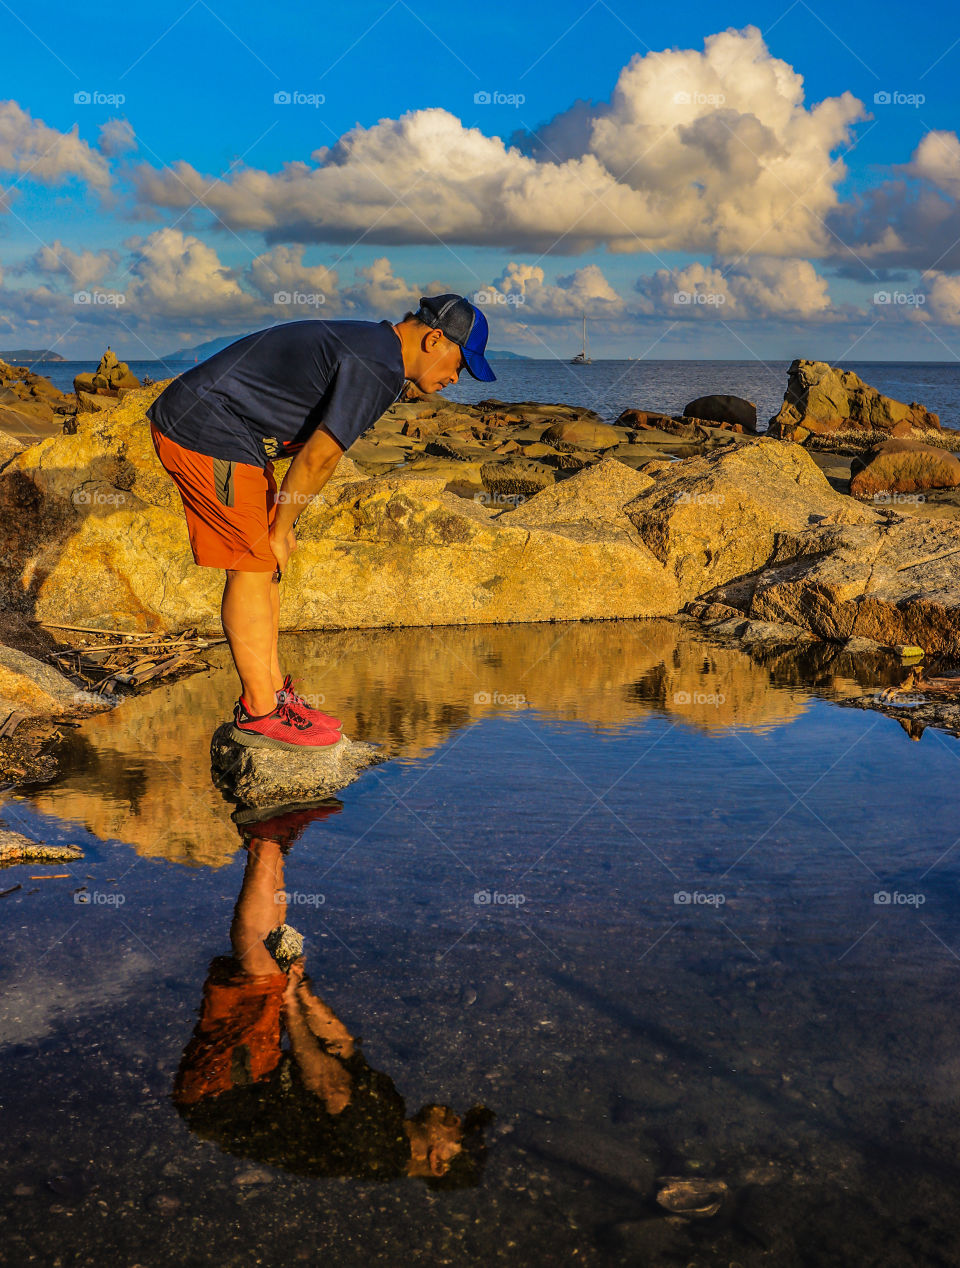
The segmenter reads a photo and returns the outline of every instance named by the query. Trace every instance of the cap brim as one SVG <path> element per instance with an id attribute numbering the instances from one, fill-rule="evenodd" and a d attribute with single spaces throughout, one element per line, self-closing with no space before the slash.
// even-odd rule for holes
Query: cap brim
<path id="1" fill-rule="evenodd" d="M 461 349 L 467 369 L 472 376 L 479 381 L 488 382 L 496 381 L 496 376 L 484 356 L 480 353 L 462 347 Z"/>

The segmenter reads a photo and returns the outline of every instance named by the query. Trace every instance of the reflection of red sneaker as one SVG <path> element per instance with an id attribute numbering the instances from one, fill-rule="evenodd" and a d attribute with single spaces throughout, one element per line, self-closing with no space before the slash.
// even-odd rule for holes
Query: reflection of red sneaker
<path id="1" fill-rule="evenodd" d="M 235 705 L 234 716 L 233 738 L 248 746 L 286 749 L 323 748 L 330 750 L 343 744 L 343 738 L 338 731 L 305 716 L 286 703 L 279 703 L 271 713 L 257 716 L 249 714 L 241 696 Z"/>
<path id="2" fill-rule="evenodd" d="M 297 841 L 310 823 L 323 820 L 342 811 L 343 805 L 339 800 L 333 799 L 319 804 L 275 807 L 270 812 L 251 810 L 235 815 L 234 819 L 246 844 L 253 838 L 277 842 L 282 848 L 287 849 Z M 267 816 L 258 819 L 253 816 L 259 813 Z"/>
<path id="3" fill-rule="evenodd" d="M 342 726 L 341 721 L 333 716 L 313 708 L 293 689 L 291 675 L 287 674 L 284 680 L 282 688 L 277 693 L 277 698 L 280 703 L 286 703 L 306 717 L 312 722 L 325 728 L 339 730 Z"/>

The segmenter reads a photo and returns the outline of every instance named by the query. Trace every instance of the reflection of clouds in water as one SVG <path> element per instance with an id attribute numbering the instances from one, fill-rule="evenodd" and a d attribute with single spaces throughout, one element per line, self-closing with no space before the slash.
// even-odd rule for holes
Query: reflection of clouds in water
<path id="1" fill-rule="evenodd" d="M 54 963 L 21 968 L 11 967 L 7 976 L 0 980 L 0 996 L 3 1000 L 3 1017 L 0 1032 L 0 1047 L 35 1042 L 51 1034 L 62 1024 L 76 1025 L 79 1019 L 126 1000 L 134 984 L 142 979 L 156 977 L 156 960 L 146 951 L 125 951 L 117 955 L 115 947 L 106 947 L 101 954 L 110 958 L 109 972 L 102 964 L 89 964 L 80 969 L 74 960 L 68 971 Z M 73 950 L 68 933 L 62 942 L 70 954 Z"/>

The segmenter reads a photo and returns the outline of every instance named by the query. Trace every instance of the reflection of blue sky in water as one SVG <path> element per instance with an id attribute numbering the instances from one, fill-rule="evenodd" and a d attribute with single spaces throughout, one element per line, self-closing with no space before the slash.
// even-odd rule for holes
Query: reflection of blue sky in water
<path id="1" fill-rule="evenodd" d="M 435 1099 L 461 1108 L 481 1098 L 499 1114 L 481 1188 L 429 1201 L 409 1186 L 283 1178 L 236 1184 L 252 1166 L 192 1137 L 168 1100 L 211 959 L 225 953 L 245 855 L 219 853 L 220 867 L 187 867 L 76 833 L 89 855 L 75 870 L 91 891 L 124 894 L 123 906 L 76 906 L 72 881 L 27 882 L 38 867 L 5 870 L 0 889 L 23 878 L 24 890 L 1 901 L 4 1123 L 3 1193 L 24 1183 L 10 1254 L 45 1257 L 78 1237 L 92 1254 L 150 1262 L 209 1253 L 277 1262 L 328 1248 L 344 1261 L 390 1262 L 452 1244 L 466 1262 L 485 1262 L 492 1231 L 523 1260 L 594 1261 L 655 1260 L 664 1237 L 685 1257 L 760 1263 L 760 1235 L 785 1254 L 883 1256 L 900 1228 L 918 1262 L 929 1238 L 951 1259 L 960 1248 L 952 1214 L 957 1137 L 957 858 L 954 804 L 958 742 L 933 732 L 912 744 L 894 720 L 769 688 L 783 725 L 707 729 L 645 706 L 609 730 L 537 709 L 466 716 L 443 735 L 422 695 L 421 755 L 375 768 L 342 794 L 343 812 L 308 829 L 287 858 L 286 891 L 324 901 L 293 901 L 288 919 L 304 933 L 314 984 L 413 1108 Z M 743 1200 L 738 1218 L 691 1238 L 651 1217 L 655 1176 L 690 1172 L 723 1178 Z M 628 709 L 593 664 L 569 656 L 540 676 L 557 682 L 556 701 L 601 700 Z M 115 745 L 110 769 L 139 768 L 141 809 L 149 804 L 150 758 Z M 188 832 L 192 803 L 164 784 L 170 819 Z M 24 800 L 9 809 L 18 831 L 45 824 Z M 371 704 L 386 719 L 412 706 L 408 695 Z M 49 1171 L 66 1176 L 66 1197 L 44 1187 Z M 130 1200 L 135 1216 L 103 1219 L 98 1203 L 117 1213 Z M 875 891 L 925 899 L 875 904 Z"/>

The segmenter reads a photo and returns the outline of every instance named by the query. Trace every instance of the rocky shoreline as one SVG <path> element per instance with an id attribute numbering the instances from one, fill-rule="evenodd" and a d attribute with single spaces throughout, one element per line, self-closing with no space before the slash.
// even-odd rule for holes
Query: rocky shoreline
<path id="1" fill-rule="evenodd" d="M 675 417 L 639 408 L 627 410 L 612 424 L 577 406 L 486 399 L 473 407 L 409 391 L 348 452 L 317 499 L 304 511 L 282 594 L 282 629 L 298 630 L 678 617 L 695 618 L 709 634 L 751 647 L 817 642 L 897 663 L 916 646 L 948 671 L 960 654 L 960 462 L 951 453 L 960 438 L 920 405 L 891 401 L 851 374 L 820 363 L 797 361 L 791 365 L 783 407 L 762 433 L 752 403 L 724 395 L 700 398 Z M 10 646 L 50 656 L 50 624 L 157 634 L 188 629 L 218 635 L 220 575 L 193 565 L 177 492 L 155 458 L 144 411 L 165 384 L 124 388 L 69 416 L 62 432 L 29 445 L 0 434 L 0 522 L 4 539 L 0 575 L 1 638 Z M 0 726 L 14 709 L 53 721 L 79 714 L 69 703 L 80 685 L 64 675 L 41 707 L 0 668 Z"/>

